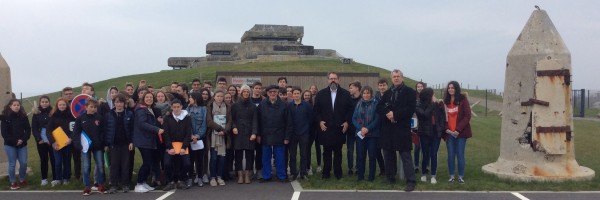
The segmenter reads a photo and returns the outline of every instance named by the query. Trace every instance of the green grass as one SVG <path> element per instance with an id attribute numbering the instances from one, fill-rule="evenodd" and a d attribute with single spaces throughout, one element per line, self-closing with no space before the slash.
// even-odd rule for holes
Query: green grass
<path id="1" fill-rule="evenodd" d="M 588 118 L 598 118 L 600 113 L 600 109 L 596 108 L 587 108 L 589 109 L 585 109 L 585 117 Z"/>
<path id="2" fill-rule="evenodd" d="M 578 182 L 550 183 L 538 182 L 526 183 L 501 180 L 494 176 L 483 173 L 481 169 L 482 166 L 496 161 L 499 155 L 501 119 L 496 111 L 486 117 L 482 117 L 482 113 L 477 113 L 483 110 L 480 106 L 476 106 L 475 111 L 480 117 L 473 117 L 471 123 L 473 131 L 473 138 L 468 140 L 466 151 L 467 163 L 465 177 L 467 183 L 463 185 L 457 184 L 448 184 L 447 154 L 445 142 L 441 142 L 438 159 L 438 184 L 434 185 L 427 183 L 418 182 L 417 186 L 417 190 L 450 190 L 483 191 L 522 191 L 526 190 L 537 191 L 575 191 L 598 190 L 600 185 L 600 181 L 597 177 L 590 181 Z M 578 163 L 582 166 L 586 166 L 598 172 L 600 171 L 600 162 L 597 158 L 595 149 L 600 140 L 597 136 L 597 133 L 600 128 L 600 123 L 582 120 L 575 120 L 576 140 L 576 154 Z M 321 180 L 319 176 L 315 176 L 309 180 L 300 182 L 304 189 L 333 189 L 368 190 L 400 190 L 404 188 L 404 183 L 390 185 L 386 182 L 384 177 L 376 177 L 375 182 L 369 182 L 365 181 L 359 182 L 356 181 L 356 176 L 350 177 L 345 176 L 342 180 Z M 347 166 L 344 147 L 343 168 L 346 175 Z M 313 162 L 313 166 L 317 164 Z"/>

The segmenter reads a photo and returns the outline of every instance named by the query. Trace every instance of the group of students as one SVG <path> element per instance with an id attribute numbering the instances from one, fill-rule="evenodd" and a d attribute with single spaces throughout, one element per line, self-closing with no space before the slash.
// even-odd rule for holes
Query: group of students
<path id="1" fill-rule="evenodd" d="M 264 87 L 259 81 L 252 85 L 228 86 L 225 78 L 218 78 L 215 91 L 210 81 L 193 80 L 190 88 L 177 82 L 156 91 L 142 80 L 136 89 L 131 83 L 120 92 L 116 86 L 108 89 L 106 99 L 97 100 L 93 86 L 87 82 L 82 85 L 82 93 L 90 96 L 85 103 L 85 112 L 74 118 L 69 105 L 73 99 L 73 88 L 63 88 L 62 95 L 52 106 L 49 96 L 40 96 L 38 108 L 33 108 L 32 127 L 19 99 L 12 99 L 7 103 L 0 117 L 5 148 L 9 161 L 9 173 L 10 189 L 17 189 L 26 184 L 27 142 L 32 134 L 40 157 L 42 185 L 48 185 L 48 161 L 50 161 L 53 174 L 51 185 L 68 184 L 71 177 L 71 157 L 75 164 L 75 179 L 83 178 L 84 187 L 83 195 L 90 195 L 93 189 L 103 193 L 128 192 L 131 179 L 136 146 L 141 156 L 142 164 L 138 171 L 135 192 L 148 192 L 161 185 L 165 191 L 177 188 L 188 189 L 194 184 L 202 187 L 206 182 L 212 186 L 225 185 L 225 181 L 237 175 L 237 183 L 251 183 L 254 178 L 266 183 L 275 179 L 282 182 L 298 179 L 306 180 L 313 174 L 311 152 L 313 144 L 316 152 L 317 170 L 323 179 L 330 179 L 332 170 L 337 180 L 342 178 L 342 145 L 347 144 L 348 176 L 356 174 L 359 181 L 364 180 L 367 154 L 369 159 L 368 181 L 374 181 L 378 161 L 381 175 L 385 175 L 390 183 L 395 182 L 397 153 L 401 156 L 407 183 L 405 191 L 413 191 L 416 184 L 415 171 L 411 155 L 413 133 L 419 137 L 423 156 L 421 167 L 421 180 L 426 181 L 429 174 L 432 185 L 436 183 L 437 153 L 441 139 L 447 140 L 450 182 L 464 183 L 465 152 L 466 138 L 471 137 L 469 121 L 471 112 L 467 99 L 461 93 L 459 84 L 455 81 L 449 83 L 442 102 L 436 99 L 431 88 L 419 81 L 416 91 L 404 84 L 402 71 L 394 70 L 391 74 L 392 86 L 388 89 L 386 78 L 379 81 L 377 91 L 356 81 L 349 84 L 348 91 L 340 86 L 337 74 L 333 72 L 327 74 L 328 86 L 320 91 L 314 84 L 307 90 L 288 85 L 285 77 L 280 77 L 277 84 Z M 110 190 L 105 183 L 105 152 L 110 152 Z M 63 144 L 59 143 L 53 132 L 61 128 L 68 138 Z M 411 130 L 410 120 L 416 115 L 419 127 Z M 454 179 L 454 159 L 458 159 L 458 179 Z M 95 163 L 93 183 L 90 178 L 92 156 Z M 17 160 L 20 165 L 18 182 L 14 171 Z M 299 167 L 297 161 L 298 153 L 300 158 Z M 273 178 L 272 165 L 276 172 Z M 83 164 L 83 175 L 80 170 Z"/>

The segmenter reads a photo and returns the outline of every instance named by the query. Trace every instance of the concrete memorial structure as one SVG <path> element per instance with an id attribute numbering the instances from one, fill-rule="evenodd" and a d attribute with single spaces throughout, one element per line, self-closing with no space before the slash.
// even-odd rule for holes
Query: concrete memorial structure
<path id="1" fill-rule="evenodd" d="M 10 69 L 7 63 L 4 59 L 0 53 L 0 110 L 4 109 L 3 108 L 8 102 L 12 97 L 11 78 Z M 0 164 L 1 166 L 5 166 L 7 161 L 6 156 L 4 149 L 4 141 L 2 137 L 0 137 L 0 150 Z"/>
<path id="2" fill-rule="evenodd" d="M 287 61 L 296 60 L 334 59 L 339 58 L 336 50 L 326 49 L 316 49 L 312 46 L 302 44 L 302 39 L 304 35 L 304 26 L 271 25 L 257 24 L 249 30 L 244 33 L 239 43 L 231 42 L 211 42 L 206 45 L 206 57 L 170 57 L 167 64 L 175 69 L 182 68 L 226 65 L 241 64 L 255 62 Z"/>
<path id="3" fill-rule="evenodd" d="M 487 173 L 496 175 L 500 178 L 521 181 L 544 181 L 591 180 L 595 175 L 594 171 L 586 167 L 580 166 L 575 159 L 575 147 L 576 131 L 573 124 L 571 81 L 571 55 L 547 13 L 537 7 L 534 11 L 514 44 L 507 57 L 504 94 L 503 101 L 500 155 L 496 162 L 483 166 L 482 170 Z"/>

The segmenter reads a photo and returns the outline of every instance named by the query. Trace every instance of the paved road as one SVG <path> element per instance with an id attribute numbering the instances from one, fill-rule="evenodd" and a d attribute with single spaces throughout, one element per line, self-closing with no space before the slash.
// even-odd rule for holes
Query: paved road
<path id="1" fill-rule="evenodd" d="M 169 192 L 157 191 L 142 194 L 136 193 L 99 194 L 95 193 L 83 199 L 100 199 L 121 200 L 144 199 L 170 200 L 203 199 L 227 199 L 268 200 L 272 199 L 277 200 L 330 200 L 373 199 L 379 200 L 406 199 L 477 200 L 483 199 L 490 200 L 525 200 L 529 199 L 534 200 L 538 199 L 545 200 L 559 200 L 568 199 L 572 200 L 587 199 L 600 199 L 600 192 L 521 192 L 517 193 L 507 192 L 479 192 L 457 191 L 419 191 L 408 193 L 401 191 L 334 191 L 312 190 L 304 190 L 297 184 L 271 182 L 262 184 L 257 183 L 240 185 L 233 183 L 226 186 L 213 187 L 207 186 L 201 188 L 195 187 L 188 190 L 174 190 Z M 77 200 L 82 198 L 81 191 L 2 191 L 0 194 L 0 199 L 37 200 L 46 199 Z"/>

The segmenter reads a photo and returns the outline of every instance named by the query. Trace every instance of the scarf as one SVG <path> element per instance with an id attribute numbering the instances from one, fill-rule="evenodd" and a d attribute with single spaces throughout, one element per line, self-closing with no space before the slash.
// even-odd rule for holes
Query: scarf
<path id="1" fill-rule="evenodd" d="M 362 127 L 365 127 L 369 125 L 373 120 L 375 112 L 375 101 L 372 99 L 368 101 L 364 101 L 362 98 L 358 103 L 356 107 L 356 111 L 359 113 L 357 121 Z"/>
<path id="2" fill-rule="evenodd" d="M 226 148 L 225 137 L 224 135 L 218 135 L 216 130 L 213 130 L 213 134 L 211 138 L 211 147 L 216 149 L 215 150 L 217 151 L 217 155 L 221 156 L 225 156 L 226 152 Z M 213 117 L 217 116 L 218 115 L 226 115 L 227 113 L 227 105 L 223 102 L 221 106 L 218 106 L 216 102 L 213 102 L 212 107 L 212 113 Z M 223 128 L 225 128 L 223 124 Z"/>

